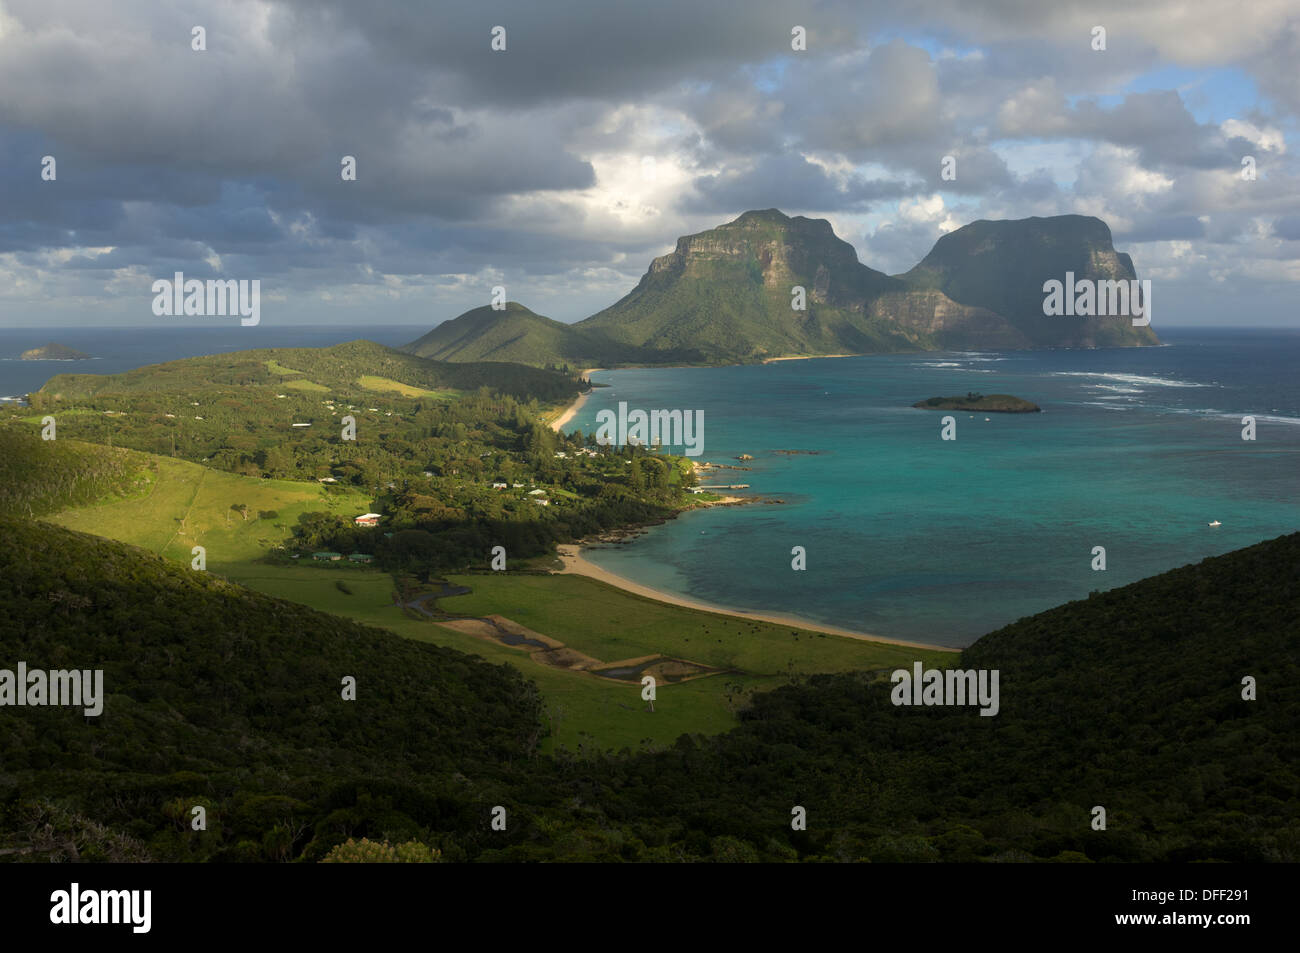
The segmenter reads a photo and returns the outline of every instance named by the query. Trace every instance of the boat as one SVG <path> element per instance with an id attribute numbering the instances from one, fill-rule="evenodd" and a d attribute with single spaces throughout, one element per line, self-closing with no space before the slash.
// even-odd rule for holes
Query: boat
<path id="1" fill-rule="evenodd" d="M 1208 526 L 1213 527 L 1218 527 L 1222 525 L 1220 521 L 1216 520 L 1209 523 L 1208 522 Z"/>

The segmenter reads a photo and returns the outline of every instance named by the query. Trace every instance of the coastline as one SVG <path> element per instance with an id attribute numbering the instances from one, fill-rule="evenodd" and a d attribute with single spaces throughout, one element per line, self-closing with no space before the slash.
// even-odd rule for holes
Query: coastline
<path id="1" fill-rule="evenodd" d="M 551 430 L 558 432 L 575 417 L 593 393 L 589 389 L 587 392 L 579 395 L 572 404 L 567 407 L 562 414 L 551 423 Z M 583 370 L 582 375 L 589 378 L 591 373 L 602 368 L 589 368 Z"/>
<path id="2" fill-rule="evenodd" d="M 628 593 L 679 607 L 737 618 L 789 626 L 805 630 L 870 642 L 934 651 L 960 652 L 951 647 L 901 640 L 816 622 L 791 615 L 758 612 L 704 602 L 641 584 L 602 568 L 583 557 L 581 544 L 558 544 L 556 550 L 563 567 L 555 573 L 581 575 L 612 586 Z M 578 396 L 550 425 L 557 433 L 578 414 L 592 394 L 591 390 Z M 754 498 L 728 495 L 706 506 L 741 505 L 756 502 Z M 762 362 L 769 363 L 778 361 L 857 356 L 852 354 L 836 354 L 770 358 Z M 583 370 L 583 376 L 588 376 L 601 367 Z"/>
<path id="3" fill-rule="evenodd" d="M 959 652 L 961 649 L 894 639 L 811 621 L 794 616 L 755 612 L 703 602 L 640 584 L 595 565 L 581 555 L 582 545 L 560 544 L 556 549 L 564 567 L 557 573 L 583 575 L 635 595 L 680 607 L 755 621 L 760 621 L 860 640 L 928 650 Z"/>

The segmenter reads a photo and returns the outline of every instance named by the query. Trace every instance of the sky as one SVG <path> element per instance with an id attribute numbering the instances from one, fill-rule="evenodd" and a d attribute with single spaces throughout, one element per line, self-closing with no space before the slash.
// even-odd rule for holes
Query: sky
<path id="1" fill-rule="evenodd" d="M 1300 68 L 1300 5 L 1292 0 L 1114 0 L 890 0 L 658 0 L 654 3 L 487 0 L 473 3 L 325 0 L 0 0 L 0 326 L 136 326 L 183 321 L 239 323 L 237 317 L 154 317 L 152 282 L 170 277 L 260 280 L 262 324 L 436 324 L 491 301 L 492 289 L 560 321 L 580 320 L 622 297 L 676 240 L 764 207 L 828 220 L 866 265 L 893 274 L 910 269 L 944 233 L 974 220 L 1084 213 L 1102 218 L 1159 298 L 1159 325 L 1300 326 L 1300 166 L 1297 162 Z M 356 158 L 356 180 L 343 178 L 343 156 Z"/>

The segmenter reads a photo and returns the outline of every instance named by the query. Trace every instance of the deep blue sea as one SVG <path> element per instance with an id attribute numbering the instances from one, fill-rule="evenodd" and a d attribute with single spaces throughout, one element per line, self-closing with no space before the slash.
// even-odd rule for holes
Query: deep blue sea
<path id="1" fill-rule="evenodd" d="M 591 432 L 601 408 L 704 410 L 704 460 L 738 465 L 739 454 L 753 454 L 752 471 L 719 471 L 704 482 L 752 484 L 750 492 L 783 499 L 785 503 L 693 511 L 631 542 L 589 550 L 591 561 L 640 582 L 723 606 L 787 613 L 890 637 L 958 647 L 1023 616 L 1300 528 L 1300 331 L 1162 329 L 1163 348 L 899 355 L 793 361 L 756 366 L 598 371 L 592 379 L 613 385 L 596 391 L 570 426 Z M 1014 394 L 1041 405 L 1043 414 L 956 414 L 957 440 L 940 440 L 941 412 L 912 409 L 918 399 L 971 392 Z M 1243 441 L 1241 417 L 1256 417 L 1257 440 Z M 807 550 L 807 571 L 791 569 L 793 546 Z M 1091 569 L 1095 546 L 1105 548 L 1106 571 Z M 778 456 L 780 449 L 814 450 L 818 455 Z"/>

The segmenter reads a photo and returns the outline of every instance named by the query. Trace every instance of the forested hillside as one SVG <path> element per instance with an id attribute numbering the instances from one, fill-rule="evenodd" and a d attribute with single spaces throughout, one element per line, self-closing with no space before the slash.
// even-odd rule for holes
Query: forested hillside
<path id="1" fill-rule="evenodd" d="M 142 481 L 143 461 L 127 450 L 93 446 L 70 440 L 42 440 L 37 430 L 0 424 L 0 512 L 12 516 L 38 516 L 119 496 L 129 495 Z"/>
<path id="2" fill-rule="evenodd" d="M 541 734 L 536 689 L 512 670 L 453 651 L 410 641 L 239 587 L 122 545 L 36 522 L 0 521 L 1 668 L 102 669 L 105 699 L 97 719 L 69 707 L 0 707 L 0 847 L 22 850 L 50 841 L 37 859 L 74 859 L 69 844 L 76 843 L 80 858 L 276 860 L 319 856 L 360 829 L 427 835 L 430 828 L 456 830 L 471 844 L 476 819 L 503 795 L 495 775 L 534 752 Z M 207 806 L 208 831 L 190 832 L 193 805 Z M 343 678 L 356 679 L 356 701 L 343 700 Z M 42 832 L 41 818 L 54 819 L 66 837 Z"/>

